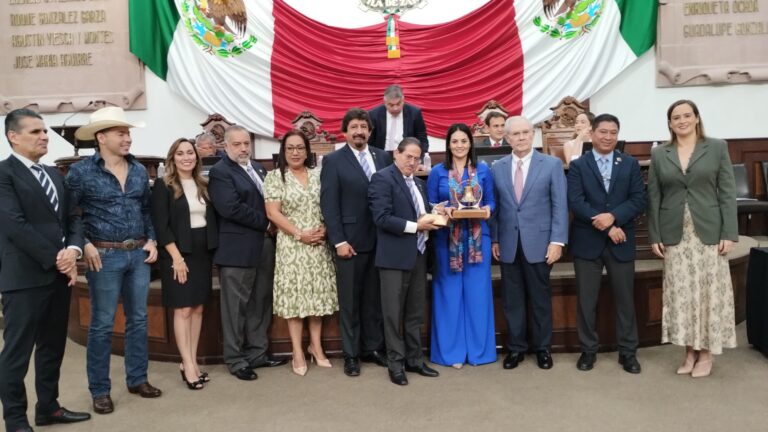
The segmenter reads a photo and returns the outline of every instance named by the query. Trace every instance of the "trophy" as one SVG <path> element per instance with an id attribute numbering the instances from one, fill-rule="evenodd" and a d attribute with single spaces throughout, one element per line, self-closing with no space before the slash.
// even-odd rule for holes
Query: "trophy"
<path id="1" fill-rule="evenodd" d="M 448 217 L 445 215 L 438 214 L 438 208 L 442 207 L 444 208 L 450 201 L 444 201 L 439 203 L 429 203 L 432 207 L 432 212 L 429 214 L 423 215 L 422 218 L 426 217 L 430 219 L 433 224 L 439 226 L 448 226 Z"/>
<path id="2" fill-rule="evenodd" d="M 486 210 L 480 207 L 482 196 L 482 189 L 479 183 L 475 182 L 473 183 L 471 178 L 462 182 L 460 189 L 462 192 L 460 198 L 458 192 L 451 190 L 458 204 L 458 208 L 452 212 L 453 219 L 482 219 L 486 217 Z"/>

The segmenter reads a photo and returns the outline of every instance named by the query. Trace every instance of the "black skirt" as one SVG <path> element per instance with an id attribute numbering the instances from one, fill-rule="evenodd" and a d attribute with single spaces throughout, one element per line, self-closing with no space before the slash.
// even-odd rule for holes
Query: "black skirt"
<path id="1" fill-rule="evenodd" d="M 192 229 L 192 253 L 181 253 L 189 270 L 187 282 L 181 285 L 173 276 L 172 259 L 165 253 L 160 257 L 163 306 L 173 308 L 192 307 L 207 303 L 210 297 L 212 289 L 212 255 L 207 246 L 206 227 Z"/>

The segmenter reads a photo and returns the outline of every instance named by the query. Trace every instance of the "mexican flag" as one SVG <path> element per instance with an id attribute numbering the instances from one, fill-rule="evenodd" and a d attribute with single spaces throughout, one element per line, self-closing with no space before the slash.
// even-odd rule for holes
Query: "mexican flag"
<path id="1" fill-rule="evenodd" d="M 279 136 L 291 128 L 291 121 L 301 112 L 310 111 L 324 121 L 324 129 L 338 134 L 342 117 L 349 107 L 371 108 L 381 103 L 384 87 L 395 82 L 403 86 L 406 102 L 422 107 L 429 135 L 441 138 L 454 122 L 477 123 L 477 112 L 491 98 L 500 103 L 512 114 L 523 114 L 535 123 L 551 116 L 550 108 L 567 95 L 583 100 L 591 96 L 655 44 L 657 1 L 649 0 L 273 0 L 130 0 L 130 50 L 175 91 L 205 112 L 218 113 L 262 136 Z"/>

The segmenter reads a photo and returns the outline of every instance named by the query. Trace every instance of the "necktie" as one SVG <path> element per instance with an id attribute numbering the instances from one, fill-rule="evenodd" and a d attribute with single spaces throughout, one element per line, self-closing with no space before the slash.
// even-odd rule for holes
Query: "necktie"
<path id="1" fill-rule="evenodd" d="M 387 142 L 386 150 L 394 150 L 397 146 L 395 135 L 396 128 L 397 118 L 390 117 L 388 120 L 389 121 L 387 135 Z"/>
<path id="2" fill-rule="evenodd" d="M 493 147 L 500 147 L 501 145 L 502 144 L 498 141 L 493 141 L 492 146 Z"/>
<path id="3" fill-rule="evenodd" d="M 523 161 L 518 159 L 517 167 L 515 171 L 514 180 L 514 189 L 516 198 L 519 204 L 523 193 L 524 183 L 523 169 L 522 171 Z"/>
<path id="4" fill-rule="evenodd" d="M 366 152 L 365 151 L 361 151 L 358 155 L 359 162 L 367 178 L 370 180 L 372 173 L 371 168 L 365 156 L 366 156 Z"/>
<path id="5" fill-rule="evenodd" d="M 249 162 L 246 166 L 246 170 L 248 174 L 257 187 L 257 188 L 262 195 L 263 195 L 263 190 L 261 182 L 250 163 Z"/>
<path id="6" fill-rule="evenodd" d="M 42 166 L 38 164 L 33 164 L 31 167 L 34 172 L 44 191 L 55 211 L 58 211 L 59 202 L 55 188 L 49 179 L 44 172 Z"/>
<path id="7" fill-rule="evenodd" d="M 413 178 L 410 177 L 405 179 L 408 187 L 410 191 L 414 207 L 416 211 L 417 217 L 421 217 L 419 202 L 417 196 L 417 190 Z M 417 248 L 419 252 L 423 254 L 425 250 L 426 238 L 426 234 L 422 231 L 417 231 Z"/>
<path id="8" fill-rule="evenodd" d="M 600 163 L 600 170 L 603 180 L 604 186 L 607 193 L 610 185 L 610 174 L 608 170 L 609 166 L 609 162 L 606 157 L 602 157 L 599 159 Z"/>

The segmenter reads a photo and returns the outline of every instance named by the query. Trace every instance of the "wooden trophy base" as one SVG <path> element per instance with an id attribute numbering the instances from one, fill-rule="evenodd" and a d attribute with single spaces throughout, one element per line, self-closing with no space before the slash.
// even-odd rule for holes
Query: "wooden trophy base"
<path id="1" fill-rule="evenodd" d="M 481 208 L 465 208 L 463 209 L 458 209 L 453 211 L 452 214 L 453 219 L 484 219 L 486 216 L 486 210 Z"/>
<path id="2" fill-rule="evenodd" d="M 429 220 L 431 220 L 431 223 L 438 226 L 447 226 L 448 222 L 448 220 L 447 216 L 435 214 L 426 214 L 422 216 L 422 219 Z"/>

